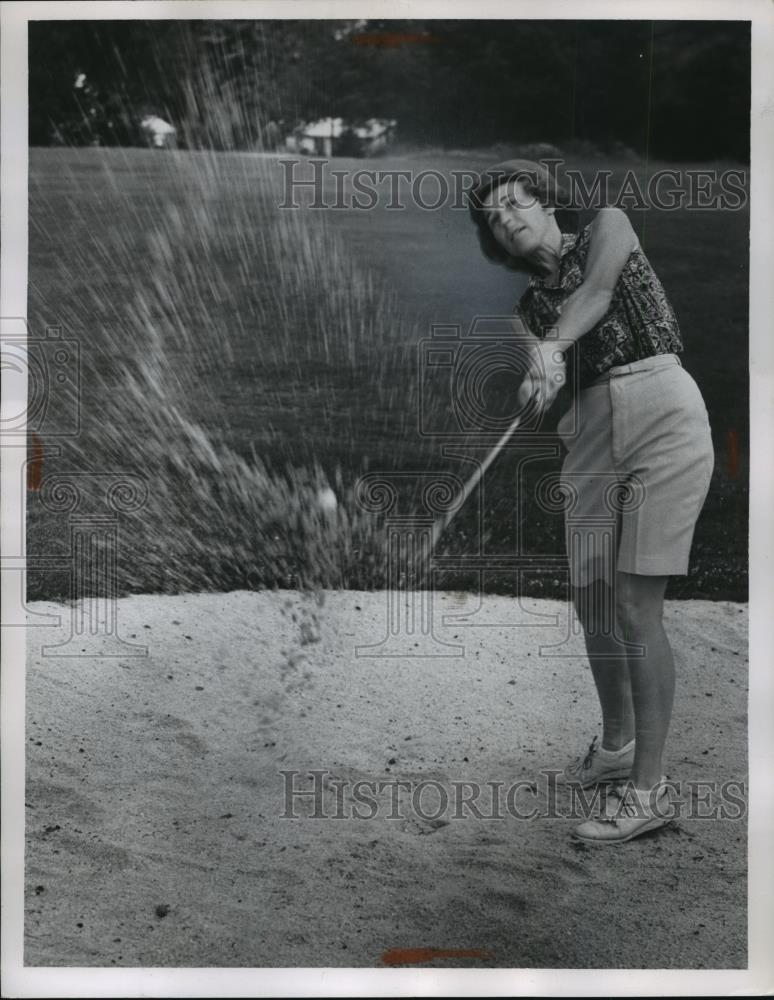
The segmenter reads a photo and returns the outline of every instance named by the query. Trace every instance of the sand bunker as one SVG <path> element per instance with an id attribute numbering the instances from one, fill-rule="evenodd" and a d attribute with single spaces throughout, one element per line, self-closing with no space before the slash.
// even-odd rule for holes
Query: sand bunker
<path id="1" fill-rule="evenodd" d="M 561 793 L 550 816 L 540 769 L 559 769 L 599 731 L 595 698 L 580 636 L 567 634 L 567 607 L 557 602 L 451 594 L 434 595 L 435 636 L 397 634 L 387 646 L 388 594 L 332 591 L 322 601 L 294 592 L 238 592 L 178 597 L 138 596 L 119 601 L 118 626 L 125 655 L 98 657 L 100 636 L 59 648 L 76 656 L 42 655 L 41 647 L 68 639 L 72 609 L 38 602 L 31 611 L 61 616 L 61 628 L 30 625 L 27 691 L 27 964 L 92 966 L 369 967 L 407 963 L 447 967 L 642 968 L 740 968 L 746 965 L 746 826 L 744 817 L 708 820 L 684 815 L 654 835 L 612 849 L 573 844 Z M 729 602 L 669 602 L 665 618 L 675 651 L 678 687 L 666 769 L 690 802 L 689 781 L 746 782 L 747 607 Z M 479 799 L 485 816 L 434 814 L 442 796 L 465 782 L 503 782 L 503 791 L 522 781 L 513 799 L 517 813 L 537 804 L 542 814 L 528 821 L 503 807 L 503 818 L 488 818 L 494 799 Z M 356 799 L 356 782 L 388 781 L 375 814 Z M 290 781 L 307 790 L 319 781 L 317 808 L 313 797 L 290 799 L 300 818 L 283 818 Z M 424 782 L 419 812 L 412 810 L 412 793 Z"/>

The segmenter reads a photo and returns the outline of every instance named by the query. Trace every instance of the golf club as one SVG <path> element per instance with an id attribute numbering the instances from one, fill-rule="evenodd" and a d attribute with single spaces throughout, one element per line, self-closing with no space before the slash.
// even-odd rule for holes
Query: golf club
<path id="1" fill-rule="evenodd" d="M 477 467 L 464 484 L 456 501 L 447 512 L 437 518 L 434 522 L 429 547 L 420 555 L 417 575 L 417 579 L 424 578 L 430 561 L 440 537 L 477 486 L 487 470 L 518 428 L 522 420 L 521 411 L 514 419 L 502 436 L 483 461 Z"/>

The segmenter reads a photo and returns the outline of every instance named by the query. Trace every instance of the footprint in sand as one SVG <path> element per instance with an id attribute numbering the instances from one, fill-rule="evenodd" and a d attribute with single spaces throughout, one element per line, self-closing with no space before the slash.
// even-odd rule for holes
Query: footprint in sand
<path id="1" fill-rule="evenodd" d="M 148 749 L 154 748 L 158 750 L 163 757 L 169 753 L 170 745 L 177 749 L 181 748 L 194 756 L 203 756 L 209 749 L 208 744 L 194 732 L 190 722 L 170 714 L 160 714 L 151 712 L 139 713 L 141 718 L 147 719 L 150 738 L 148 742 Z"/>

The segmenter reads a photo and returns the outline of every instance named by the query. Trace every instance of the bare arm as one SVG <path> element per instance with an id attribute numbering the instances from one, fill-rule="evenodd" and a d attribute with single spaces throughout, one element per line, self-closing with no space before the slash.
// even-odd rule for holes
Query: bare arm
<path id="1" fill-rule="evenodd" d="M 539 396 L 543 407 L 549 407 L 564 383 L 566 365 L 560 345 L 576 341 L 600 322 L 609 309 L 618 279 L 631 254 L 638 247 L 638 240 L 625 213 L 618 208 L 606 208 L 599 211 L 592 225 L 590 242 L 583 282 L 565 301 L 556 324 L 553 337 L 541 341 L 533 347 L 535 371 L 522 385 L 518 396 L 523 405 L 534 393 Z"/>
<path id="2" fill-rule="evenodd" d="M 617 208 L 605 208 L 600 210 L 592 224 L 590 242 L 583 282 L 566 300 L 556 325 L 559 339 L 576 341 L 595 326 L 606 314 L 610 306 L 617 281 L 630 255 L 638 247 L 638 241 L 630 222 L 624 212 Z"/>

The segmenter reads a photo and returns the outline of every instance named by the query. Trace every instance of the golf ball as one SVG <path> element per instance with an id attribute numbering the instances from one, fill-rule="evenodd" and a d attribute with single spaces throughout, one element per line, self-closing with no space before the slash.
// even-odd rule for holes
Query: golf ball
<path id="1" fill-rule="evenodd" d="M 337 509 L 337 500 L 333 491 L 329 488 L 318 490 L 317 497 L 318 506 L 324 511 L 331 512 Z"/>

